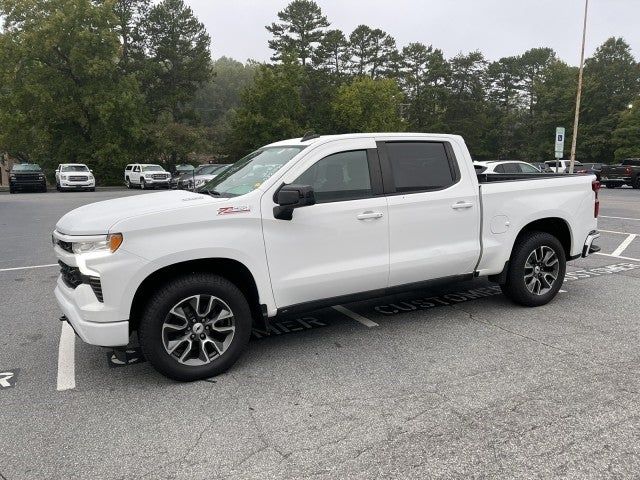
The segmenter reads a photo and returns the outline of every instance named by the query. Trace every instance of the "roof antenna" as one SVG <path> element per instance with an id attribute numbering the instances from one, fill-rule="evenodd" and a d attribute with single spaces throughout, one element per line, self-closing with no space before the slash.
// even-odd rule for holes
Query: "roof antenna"
<path id="1" fill-rule="evenodd" d="M 301 138 L 301 142 L 305 142 L 320 137 L 320 135 L 313 132 L 314 131 L 309 131 L 304 134 L 305 135 Z"/>

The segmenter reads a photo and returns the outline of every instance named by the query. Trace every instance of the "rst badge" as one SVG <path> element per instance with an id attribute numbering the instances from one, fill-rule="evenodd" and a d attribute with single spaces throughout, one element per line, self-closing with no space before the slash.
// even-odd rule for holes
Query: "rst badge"
<path id="1" fill-rule="evenodd" d="M 232 206 L 228 207 L 220 207 L 218 210 L 218 215 L 223 215 L 241 213 L 245 213 L 250 212 L 251 208 L 250 206 Z"/>

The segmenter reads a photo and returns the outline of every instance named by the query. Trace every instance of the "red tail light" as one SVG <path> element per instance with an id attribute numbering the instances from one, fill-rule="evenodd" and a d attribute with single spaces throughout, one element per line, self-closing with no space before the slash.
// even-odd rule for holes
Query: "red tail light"
<path id="1" fill-rule="evenodd" d="M 633 171 L 632 170 L 630 167 L 626 167 L 625 170 L 626 173 L 629 174 Z"/>
<path id="2" fill-rule="evenodd" d="M 599 215 L 599 200 L 598 193 L 601 186 L 600 182 L 596 180 L 595 180 L 593 181 L 592 182 L 592 189 L 595 194 L 594 209 L 594 218 L 597 218 Z"/>

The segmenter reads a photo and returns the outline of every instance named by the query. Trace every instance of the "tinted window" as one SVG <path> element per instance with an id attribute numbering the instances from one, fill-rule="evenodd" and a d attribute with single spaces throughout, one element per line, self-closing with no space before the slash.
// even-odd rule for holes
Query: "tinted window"
<path id="1" fill-rule="evenodd" d="M 373 197 L 366 150 L 359 150 L 339 153 L 328 156 L 317 162 L 293 182 L 294 184 L 309 185 L 313 187 L 317 203 L 323 203 Z"/>
<path id="2" fill-rule="evenodd" d="M 640 159 L 624 159 L 621 163 L 621 165 L 630 166 L 640 166 Z"/>
<path id="3" fill-rule="evenodd" d="M 67 165 L 61 167 L 61 171 L 64 172 L 86 172 L 90 169 L 84 165 Z"/>
<path id="4" fill-rule="evenodd" d="M 125 170 L 129 171 L 133 168 L 132 167 L 131 165 L 127 165 L 125 169 Z"/>
<path id="5" fill-rule="evenodd" d="M 26 171 L 24 172 L 32 171 L 36 171 L 38 172 L 42 170 L 38 164 L 14 164 L 12 168 L 12 171 Z"/>
<path id="6" fill-rule="evenodd" d="M 435 142 L 401 142 L 395 143 L 391 142 L 386 144 L 396 189 L 399 192 L 406 192 L 430 190 L 444 188 L 455 183 L 455 173 L 447 157 L 444 144 Z"/>
<path id="7" fill-rule="evenodd" d="M 497 173 L 506 173 L 504 164 L 500 164 L 502 165 L 499 165 L 494 168 L 494 172 Z"/>
<path id="8" fill-rule="evenodd" d="M 520 168 L 523 173 L 539 173 L 539 172 L 534 166 L 522 163 L 523 164 L 519 164 Z"/>

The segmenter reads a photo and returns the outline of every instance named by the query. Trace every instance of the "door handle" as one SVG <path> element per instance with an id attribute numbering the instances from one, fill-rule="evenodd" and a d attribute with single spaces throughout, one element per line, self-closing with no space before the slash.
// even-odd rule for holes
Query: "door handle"
<path id="1" fill-rule="evenodd" d="M 470 208 L 474 205 L 472 204 L 474 203 L 461 201 L 452 205 L 451 208 L 458 210 L 459 209 L 465 209 Z"/>
<path id="2" fill-rule="evenodd" d="M 383 213 L 381 212 L 365 211 L 364 213 L 358 214 L 356 218 L 359 220 L 376 219 L 383 217 Z"/>

